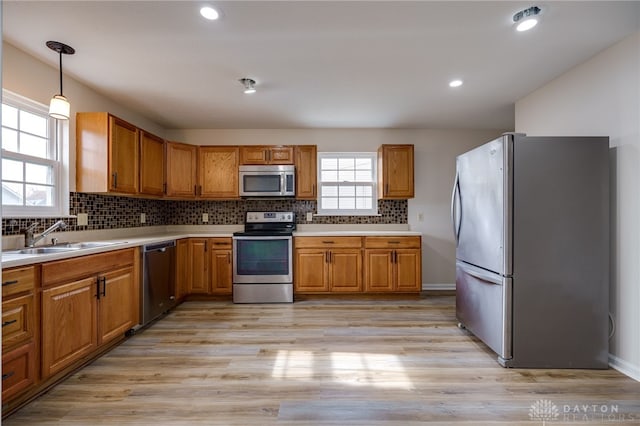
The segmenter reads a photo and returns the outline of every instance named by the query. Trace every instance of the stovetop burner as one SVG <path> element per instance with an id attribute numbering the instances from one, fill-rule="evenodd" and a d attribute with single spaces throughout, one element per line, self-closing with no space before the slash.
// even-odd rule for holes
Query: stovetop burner
<path id="1" fill-rule="evenodd" d="M 272 235 L 279 236 L 291 236 L 296 227 L 295 216 L 295 212 L 246 212 L 245 227 L 244 232 L 236 232 L 233 236 L 268 236 Z"/>

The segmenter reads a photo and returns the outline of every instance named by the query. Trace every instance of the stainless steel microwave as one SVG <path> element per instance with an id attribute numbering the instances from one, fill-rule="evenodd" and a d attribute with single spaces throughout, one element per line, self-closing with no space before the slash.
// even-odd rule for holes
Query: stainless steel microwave
<path id="1" fill-rule="evenodd" d="M 295 166 L 291 165 L 258 165 L 256 166 L 239 166 L 239 173 L 240 197 L 291 197 L 295 196 Z"/>

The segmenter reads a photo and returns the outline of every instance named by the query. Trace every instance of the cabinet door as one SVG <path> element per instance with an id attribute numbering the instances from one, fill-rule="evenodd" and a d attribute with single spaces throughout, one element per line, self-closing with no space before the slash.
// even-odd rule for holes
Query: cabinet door
<path id="1" fill-rule="evenodd" d="M 379 198 L 388 199 L 405 199 L 414 197 L 414 150 L 413 145 L 382 145 L 378 152 L 378 163 L 381 168 L 379 171 Z"/>
<path id="2" fill-rule="evenodd" d="M 189 244 L 189 256 L 191 264 L 191 276 L 189 282 L 188 294 L 209 294 L 209 277 L 208 279 L 209 260 L 207 255 L 208 247 L 208 243 L 207 239 L 190 239 Z"/>
<path id="3" fill-rule="evenodd" d="M 177 240 L 177 254 L 176 259 L 177 263 L 176 268 L 176 297 L 179 301 L 186 295 L 189 288 L 190 270 L 189 241 L 188 239 Z"/>
<path id="4" fill-rule="evenodd" d="M 167 182 L 166 195 L 171 197 L 194 198 L 197 184 L 197 146 L 173 142 L 167 142 Z"/>
<path id="5" fill-rule="evenodd" d="M 266 146 L 259 145 L 261 146 L 240 146 L 240 164 L 245 165 L 261 165 L 268 164 L 268 150 Z"/>
<path id="6" fill-rule="evenodd" d="M 43 379 L 50 376 L 96 349 L 97 345 L 97 281 L 95 277 L 91 277 L 55 287 L 42 290 L 42 373 Z"/>
<path id="7" fill-rule="evenodd" d="M 165 140 L 144 131 L 140 131 L 140 192 L 144 194 L 156 195 L 160 196 L 164 194 L 164 186 L 165 180 L 164 176 L 165 168 Z"/>
<path id="8" fill-rule="evenodd" d="M 314 145 L 295 146 L 296 185 L 296 199 L 316 199 L 317 175 L 317 147 Z"/>
<path id="9" fill-rule="evenodd" d="M 104 344 L 110 341 L 121 337 L 139 321 L 135 316 L 136 311 L 134 294 L 137 290 L 132 267 L 126 268 L 106 273 L 100 275 L 99 279 L 101 283 L 99 287 L 100 295 L 98 305 L 99 316 L 98 327 L 98 344 Z"/>
<path id="10" fill-rule="evenodd" d="M 231 250 L 211 250 L 211 275 L 210 273 L 211 292 L 217 294 L 232 294 L 232 254 Z"/>
<path id="11" fill-rule="evenodd" d="M 238 180 L 239 154 L 238 147 L 223 147 L 209 146 L 198 148 L 198 174 L 199 186 L 198 195 L 204 198 L 215 198 L 230 199 L 239 197 Z"/>
<path id="12" fill-rule="evenodd" d="M 295 276 L 294 283 L 295 291 L 306 292 L 325 292 L 329 290 L 328 275 L 328 251 L 321 249 L 296 249 L 295 254 L 295 265 L 294 270 Z"/>
<path id="13" fill-rule="evenodd" d="M 420 250 L 416 249 L 400 249 L 395 251 L 396 286 L 396 290 L 402 292 L 419 292 L 422 286 L 421 277 L 421 259 Z"/>
<path id="14" fill-rule="evenodd" d="M 282 165 L 290 165 L 294 164 L 294 150 L 292 146 L 273 146 L 268 149 L 267 153 L 268 159 L 269 164 Z"/>
<path id="15" fill-rule="evenodd" d="M 110 191 L 122 193 L 130 193 L 134 194 L 138 192 L 138 166 L 139 162 L 138 149 L 138 129 L 134 126 L 124 121 L 113 116 L 109 116 L 110 134 L 110 171 L 109 175 L 111 180 L 110 185 Z"/>
<path id="16" fill-rule="evenodd" d="M 394 275 L 392 259 L 393 250 L 375 249 L 365 250 L 365 290 L 368 292 L 386 292 L 393 291 Z"/>
<path id="17" fill-rule="evenodd" d="M 362 255 L 360 249 L 334 249 L 329 252 L 330 268 L 330 291 L 335 292 L 358 292 L 362 291 Z"/>

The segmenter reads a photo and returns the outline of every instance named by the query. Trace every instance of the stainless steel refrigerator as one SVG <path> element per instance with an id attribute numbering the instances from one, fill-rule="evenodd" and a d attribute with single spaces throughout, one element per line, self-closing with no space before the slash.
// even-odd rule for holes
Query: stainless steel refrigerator
<path id="1" fill-rule="evenodd" d="M 456 314 L 461 326 L 472 332 L 497 354 L 499 363 L 506 367 L 563 368 L 608 368 L 609 230 L 609 149 L 607 137 L 528 137 L 522 134 L 506 134 L 501 137 L 457 157 L 451 212 L 456 243 Z"/>

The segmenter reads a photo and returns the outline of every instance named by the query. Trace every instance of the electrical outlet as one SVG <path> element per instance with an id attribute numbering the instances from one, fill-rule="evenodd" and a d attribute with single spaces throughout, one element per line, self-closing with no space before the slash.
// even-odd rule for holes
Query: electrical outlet
<path id="1" fill-rule="evenodd" d="M 307 212 L 306 215 L 306 220 L 307 222 L 311 222 L 313 219 L 313 213 L 311 212 Z"/>
<path id="2" fill-rule="evenodd" d="M 209 217 L 208 213 L 203 213 L 202 216 L 202 222 L 204 223 L 208 223 L 209 219 Z"/>
<path id="3" fill-rule="evenodd" d="M 146 223 L 146 214 L 144 213 L 140 213 L 140 223 L 142 224 Z"/>
<path id="4" fill-rule="evenodd" d="M 88 214 L 86 213 L 78 213 L 77 216 L 77 225 L 80 226 L 87 226 L 88 224 Z"/>
<path id="5" fill-rule="evenodd" d="M 417 218 L 419 222 L 423 222 L 424 220 L 424 214 L 421 212 L 417 214 Z"/>

